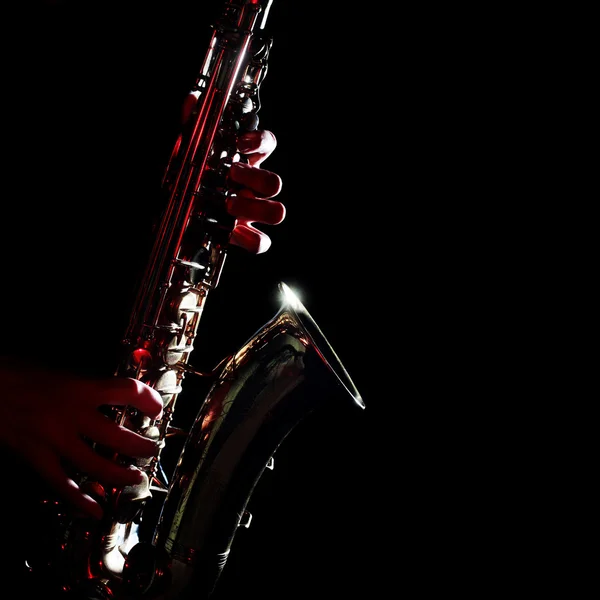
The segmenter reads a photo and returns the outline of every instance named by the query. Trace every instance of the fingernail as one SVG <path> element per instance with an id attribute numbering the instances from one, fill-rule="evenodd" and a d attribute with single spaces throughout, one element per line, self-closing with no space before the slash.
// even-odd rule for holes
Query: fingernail
<path id="1" fill-rule="evenodd" d="M 141 483 L 145 480 L 145 476 L 144 472 L 139 469 L 135 467 L 130 467 L 130 479 L 131 483 L 128 485 L 133 485 Z"/>

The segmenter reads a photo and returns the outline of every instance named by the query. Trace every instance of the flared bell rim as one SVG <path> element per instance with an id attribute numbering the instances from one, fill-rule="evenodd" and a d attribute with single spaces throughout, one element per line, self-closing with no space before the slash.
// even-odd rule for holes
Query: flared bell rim
<path id="1" fill-rule="evenodd" d="M 335 351 L 325 335 L 307 309 L 292 289 L 285 282 L 281 281 L 278 286 L 286 310 L 292 313 L 309 336 L 314 347 L 330 370 L 335 376 L 339 382 L 347 391 L 360 408 L 365 409 L 366 407 L 361 395 L 349 374 Z"/>

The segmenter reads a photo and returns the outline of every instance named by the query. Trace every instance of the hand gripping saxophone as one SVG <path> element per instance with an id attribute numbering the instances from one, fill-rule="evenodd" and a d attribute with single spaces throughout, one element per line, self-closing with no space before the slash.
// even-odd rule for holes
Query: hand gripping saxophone
<path id="1" fill-rule="evenodd" d="M 118 462 L 137 466 L 146 475 L 143 484 L 110 490 L 80 474 L 78 484 L 102 503 L 106 514 L 100 522 L 71 514 L 63 507 L 50 517 L 56 526 L 50 550 L 44 547 L 43 560 L 29 560 L 32 573 L 53 579 L 68 596 L 83 600 L 136 599 L 205 599 L 211 595 L 227 559 L 237 529 L 247 523 L 246 505 L 264 469 L 270 466 L 275 451 L 297 423 L 325 402 L 344 402 L 364 408 L 364 404 L 351 379 L 312 318 L 289 288 L 281 283 L 282 304 L 276 315 L 250 338 L 234 356 L 224 359 L 213 375 L 214 380 L 188 433 L 169 482 L 162 467 L 160 454 L 149 461 L 116 456 Z M 130 407 L 108 407 L 107 414 L 123 425 L 164 445 L 174 433 L 173 414 L 187 373 L 193 371 L 188 363 L 205 303 L 210 291 L 217 288 L 234 222 L 225 209 L 225 199 L 236 191 L 228 184 L 227 172 L 236 156 L 236 136 L 257 127 L 260 85 L 265 76 L 271 41 L 264 33 L 272 0 L 227 0 L 221 8 L 195 88 L 198 98 L 197 109 L 176 142 L 162 185 L 168 200 L 125 335 L 123 358 L 114 375 L 139 379 L 159 391 L 165 408 L 162 418 L 155 422 Z"/>

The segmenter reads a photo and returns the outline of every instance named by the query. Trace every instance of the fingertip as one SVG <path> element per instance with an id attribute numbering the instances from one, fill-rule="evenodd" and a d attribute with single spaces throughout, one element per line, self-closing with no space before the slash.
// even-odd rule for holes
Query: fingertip
<path id="1" fill-rule="evenodd" d="M 85 516 L 89 516 L 97 520 L 101 520 L 104 514 L 102 507 L 94 500 L 91 497 L 84 494 L 82 495 L 81 508 Z"/>
<path id="2" fill-rule="evenodd" d="M 104 511 L 98 502 L 93 498 L 81 490 L 81 488 L 72 480 L 70 479 L 64 482 L 64 487 L 59 485 L 58 489 L 63 488 L 62 491 L 66 499 L 72 503 L 74 507 L 82 513 L 81 516 L 87 516 L 92 517 L 98 520 L 103 517 Z"/>
<path id="3" fill-rule="evenodd" d="M 234 230 L 231 237 L 231 243 L 253 254 L 261 254 L 267 252 L 271 246 L 272 242 L 269 236 L 264 233 L 248 225 L 237 225 Z"/>
<path id="4" fill-rule="evenodd" d="M 273 210 L 279 210 L 279 214 L 275 217 L 274 222 L 271 224 L 276 225 L 277 225 L 281 223 L 285 220 L 287 213 L 286 205 L 281 202 L 277 202 L 279 203 L 276 203 L 276 208 Z"/>
<path id="5" fill-rule="evenodd" d="M 257 130 L 249 131 L 239 137 L 237 145 L 238 150 L 244 154 L 259 154 L 264 155 L 265 158 L 273 152 L 277 146 L 277 139 L 272 131 L 263 129 L 255 129 Z"/>
<path id="6" fill-rule="evenodd" d="M 270 237 L 263 235 L 259 237 L 259 239 L 256 251 L 256 254 L 261 254 L 267 252 L 270 248 L 272 244 Z"/>
<path id="7" fill-rule="evenodd" d="M 197 104 L 199 93 L 194 92 L 190 92 L 184 100 L 181 111 L 181 119 L 182 123 L 186 123 L 192 114 Z"/>
<path id="8" fill-rule="evenodd" d="M 147 415 L 156 420 L 161 419 L 163 415 L 163 411 L 164 407 L 162 397 L 158 391 L 150 387 L 153 398 L 155 405 L 155 411 L 149 410 Z"/>
<path id="9" fill-rule="evenodd" d="M 139 380 L 132 380 L 135 382 L 138 388 L 138 396 L 136 406 L 151 418 L 156 419 L 162 418 L 163 412 L 163 402 L 160 393 L 149 385 Z"/>

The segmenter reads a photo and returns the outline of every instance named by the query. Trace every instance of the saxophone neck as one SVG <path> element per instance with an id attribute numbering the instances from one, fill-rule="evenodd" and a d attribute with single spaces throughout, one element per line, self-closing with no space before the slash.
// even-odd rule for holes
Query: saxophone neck
<path id="1" fill-rule="evenodd" d="M 205 295 L 219 284 L 235 219 L 227 211 L 227 199 L 233 191 L 227 174 L 238 153 L 237 137 L 246 129 L 255 127 L 260 106 L 260 88 L 266 74 L 271 40 L 262 38 L 272 0 L 231 0 L 226 2 L 214 26 L 209 46 L 192 92 L 197 96 L 196 107 L 175 143 L 163 178 L 162 191 L 166 195 L 165 208 L 156 230 L 155 242 L 138 291 L 125 337 L 130 342 L 145 337 L 142 329 L 161 327 L 170 299 L 170 291 L 190 282 Z"/>

